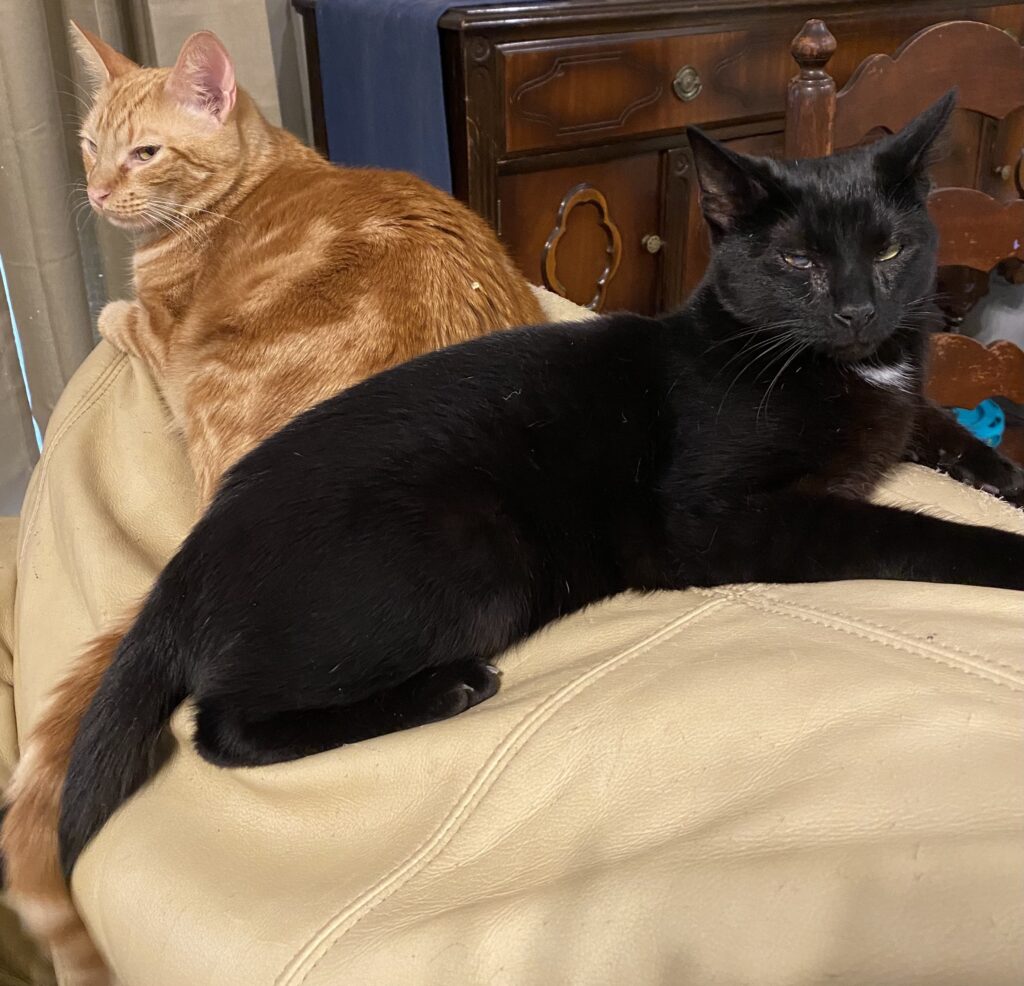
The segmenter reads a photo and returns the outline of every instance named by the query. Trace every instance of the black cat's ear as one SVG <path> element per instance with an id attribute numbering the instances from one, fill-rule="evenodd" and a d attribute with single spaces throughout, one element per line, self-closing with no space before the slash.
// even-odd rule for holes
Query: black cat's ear
<path id="1" fill-rule="evenodd" d="M 765 175 L 759 173 L 751 160 L 728 149 L 695 127 L 687 127 L 686 132 L 697 171 L 702 211 L 715 239 L 735 227 L 737 221 L 750 214 L 768 198 Z"/>
<path id="2" fill-rule="evenodd" d="M 943 138 L 946 132 L 947 125 L 957 100 L 957 89 L 954 88 L 912 120 L 901 130 L 876 145 L 877 160 L 882 175 L 895 184 L 901 184 L 908 179 L 923 181 L 929 167 L 944 155 L 945 150 Z"/>

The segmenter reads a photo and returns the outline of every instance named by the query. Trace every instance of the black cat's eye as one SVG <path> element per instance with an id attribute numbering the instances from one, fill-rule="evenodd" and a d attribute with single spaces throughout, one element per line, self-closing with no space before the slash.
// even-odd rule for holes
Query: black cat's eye
<path id="1" fill-rule="evenodd" d="M 797 269 L 805 270 L 814 266 L 813 262 L 808 256 L 800 254 L 783 254 L 783 258 L 788 265 Z"/>
<path id="2" fill-rule="evenodd" d="M 896 243 L 892 243 L 880 252 L 875 258 L 876 262 L 885 262 L 893 259 L 900 254 L 902 247 Z"/>
<path id="3" fill-rule="evenodd" d="M 145 162 L 151 159 L 158 153 L 161 148 L 157 145 L 145 145 L 133 149 L 132 156 L 136 161 Z"/>

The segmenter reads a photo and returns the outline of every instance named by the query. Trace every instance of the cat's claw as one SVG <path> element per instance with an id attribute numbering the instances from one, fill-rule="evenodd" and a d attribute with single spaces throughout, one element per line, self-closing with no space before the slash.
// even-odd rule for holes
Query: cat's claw
<path id="1" fill-rule="evenodd" d="M 946 457 L 941 450 L 937 468 L 959 481 L 1019 506 L 1024 506 L 1024 469 L 987 445 L 972 446 L 964 455 Z"/>

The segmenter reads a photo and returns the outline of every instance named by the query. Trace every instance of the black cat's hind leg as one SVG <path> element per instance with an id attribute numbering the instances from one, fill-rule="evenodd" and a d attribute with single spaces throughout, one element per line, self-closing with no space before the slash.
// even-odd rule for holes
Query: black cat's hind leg
<path id="1" fill-rule="evenodd" d="M 241 708 L 237 699 L 199 698 L 194 739 L 197 750 L 208 761 L 224 767 L 257 766 L 293 760 L 382 735 L 451 718 L 494 696 L 500 688 L 500 671 L 483 660 L 469 659 L 425 670 L 403 682 L 348 705 L 281 711 L 256 717 Z"/>

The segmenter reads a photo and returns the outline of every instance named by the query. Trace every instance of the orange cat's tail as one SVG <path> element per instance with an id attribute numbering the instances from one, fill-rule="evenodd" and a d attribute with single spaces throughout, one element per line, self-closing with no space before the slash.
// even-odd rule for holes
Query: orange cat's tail
<path id="1" fill-rule="evenodd" d="M 61 796 L 72 748 L 82 719 L 121 640 L 136 619 L 137 607 L 114 627 L 94 640 L 52 694 L 46 711 L 30 733 L 6 795 L 7 806 L 0 837 L 6 871 L 5 887 L 9 902 L 19 914 L 29 931 L 48 947 L 66 983 L 75 986 L 107 986 L 113 979 L 75 908 L 59 862 L 58 835 Z"/>

